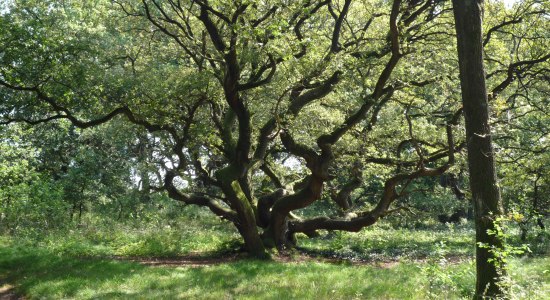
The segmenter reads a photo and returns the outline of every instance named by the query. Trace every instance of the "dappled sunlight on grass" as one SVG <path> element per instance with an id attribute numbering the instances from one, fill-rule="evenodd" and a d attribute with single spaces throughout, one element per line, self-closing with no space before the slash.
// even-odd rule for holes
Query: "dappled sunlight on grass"
<path id="1" fill-rule="evenodd" d="M 424 229 L 395 229 L 382 223 L 365 229 L 358 233 L 324 232 L 320 237 L 312 239 L 299 236 L 299 246 L 314 256 L 319 255 L 322 259 L 309 259 L 297 253 L 290 253 L 291 257 L 273 261 L 261 261 L 220 257 L 201 259 L 206 261 L 199 263 L 190 256 L 178 259 L 178 255 L 187 255 L 201 249 L 201 255 L 215 255 L 238 247 L 232 227 L 226 226 L 208 228 L 191 222 L 188 226 L 154 227 L 145 229 L 131 226 L 103 227 L 90 227 L 68 232 L 52 232 L 36 240 L 0 237 L 0 279 L 15 286 L 18 292 L 31 298 L 50 299 L 68 298 L 73 299 L 226 299 L 230 298 L 249 299 L 445 299 L 471 298 L 475 279 L 475 267 L 473 261 L 474 230 L 469 225 L 451 226 L 440 226 Z M 509 285 L 517 299 L 547 299 L 550 294 L 550 258 L 516 258 L 511 260 L 510 273 L 513 279 Z M 174 262 L 172 266 L 163 265 L 162 260 L 153 268 L 134 262 L 109 259 L 115 255 L 126 257 L 170 257 L 164 260 Z M 360 262 L 350 263 L 340 259 Z"/>
<path id="2" fill-rule="evenodd" d="M 371 260 L 385 260 L 416 259 L 423 258 L 437 254 L 443 250 L 450 256 L 472 257 L 474 250 L 474 240 L 475 232 L 472 228 L 464 226 L 456 228 L 452 227 L 439 230 L 428 230 L 418 229 L 414 230 L 404 229 L 395 229 L 386 227 L 372 226 L 357 233 L 341 232 L 331 232 L 312 239 L 299 239 L 299 245 L 307 251 L 321 255 L 352 259 Z"/>
<path id="3" fill-rule="evenodd" d="M 43 249 L 17 247 L 3 240 L 0 249 L 0 277 L 16 285 L 18 291 L 33 298 L 55 299 L 62 298 L 89 299 L 125 299 L 129 298 L 148 299 L 222 299 L 235 297 L 241 299 L 363 299 L 367 298 L 386 299 L 424 299 L 431 295 L 443 295 L 447 298 L 468 297 L 473 285 L 473 264 L 469 261 L 444 265 L 440 269 L 428 269 L 425 262 L 404 261 L 384 267 L 369 264 L 363 265 L 340 264 L 309 261 L 287 262 L 244 260 L 208 266 L 194 267 L 185 266 L 173 267 L 162 266 L 150 267 L 131 262 L 89 258 L 74 258 L 58 255 Z M 548 287 L 549 275 L 542 272 L 549 267 L 550 259 L 514 260 L 514 276 L 518 276 L 520 285 L 538 282 L 540 290 Z M 543 299 L 544 293 L 528 295 L 534 299 Z M 448 284 L 454 284 L 450 290 Z M 528 274 L 523 279 L 521 274 Z M 450 282 L 444 280 L 449 276 Z"/>
<path id="4" fill-rule="evenodd" d="M 217 299 L 235 296 L 245 299 L 256 299 L 260 297 L 264 299 L 317 297 L 326 298 L 351 298 L 366 294 L 370 294 L 386 297 L 396 297 L 405 294 L 394 288 L 397 284 L 410 290 L 408 296 L 413 296 L 415 282 L 407 274 L 415 268 L 411 266 L 400 266 L 393 269 L 381 269 L 373 267 L 357 267 L 319 263 L 285 263 L 247 260 L 222 265 L 192 268 L 145 267 L 135 263 L 89 259 L 85 260 L 65 259 L 43 252 L 17 253 L 3 248 L 2 255 L 9 260 L 2 260 L 2 275 L 20 284 L 19 289 L 34 297 L 71 298 L 123 298 L 133 296 L 141 298 L 188 298 Z"/>
<path id="5" fill-rule="evenodd" d="M 54 253 L 62 255 L 83 256 L 91 257 L 116 255 L 121 256 L 144 256 L 169 257 L 188 254 L 194 252 L 206 252 L 210 253 L 234 247 L 239 237 L 235 228 L 227 222 L 221 222 L 209 214 L 201 219 L 188 217 L 174 220 L 159 220 L 145 225 L 138 222 L 125 224 L 94 221 L 89 225 L 77 228 L 54 230 L 34 235 L 17 237 L 17 243 L 29 246 L 47 249 Z M 195 213 L 205 213 L 199 211 Z"/>

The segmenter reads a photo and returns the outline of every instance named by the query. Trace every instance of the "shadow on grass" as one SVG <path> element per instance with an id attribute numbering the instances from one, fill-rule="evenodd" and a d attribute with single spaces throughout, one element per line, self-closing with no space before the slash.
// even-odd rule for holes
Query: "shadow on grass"
<path id="1" fill-rule="evenodd" d="M 245 260 L 211 266 L 191 267 L 148 267 L 138 263 L 103 259 L 62 257 L 39 249 L 25 249 L 14 247 L 4 247 L 0 246 L 0 277 L 16 286 L 18 293 L 34 298 L 49 299 L 69 298 L 86 299 L 126 299 L 130 298 L 153 299 L 223 299 L 237 297 L 241 299 L 288 299 L 292 298 L 347 299 L 368 295 L 377 298 L 393 298 L 398 297 L 413 298 L 418 281 L 410 273 L 418 271 L 414 266 L 397 267 L 393 270 L 370 267 L 360 269 L 344 265 L 332 265 L 313 262 L 303 263 L 287 263 Z"/>
<path id="2" fill-rule="evenodd" d="M 67 257 L 36 248 L 24 248 L 0 244 L 0 281 L 7 282 L 16 287 L 18 294 L 25 295 L 32 299 L 228 299 L 236 298 L 241 299 L 426 299 L 429 293 L 443 299 L 453 299 L 470 296 L 474 281 L 473 265 L 468 262 L 442 265 L 410 262 L 398 263 L 382 268 L 370 265 L 329 264 L 315 261 L 288 262 L 284 263 L 273 261 L 239 260 L 221 264 L 196 266 L 163 266 L 151 267 L 135 262 L 90 258 Z M 513 267 L 522 299 L 547 299 L 550 278 L 546 271 L 550 263 L 548 258 L 536 259 L 522 259 L 514 262 Z"/>
<path id="3" fill-rule="evenodd" d="M 141 265 L 106 260 L 63 258 L 37 249 L 5 248 L 0 248 L 0 275 L 7 281 L 17 286 L 17 290 L 21 292 L 27 292 L 38 287 L 42 295 L 54 295 L 59 292 L 63 292 L 64 296 L 73 296 L 86 285 L 99 285 L 103 282 L 110 281 L 118 277 L 124 276 L 143 269 Z"/>
<path id="4" fill-rule="evenodd" d="M 451 233 L 447 232 L 428 232 L 421 230 L 408 231 L 390 230 L 384 230 L 378 229 L 357 234 L 343 233 L 331 233 L 315 238 L 300 240 L 300 249 L 306 253 L 317 256 L 341 259 L 347 259 L 370 262 L 407 259 L 412 260 L 422 260 L 428 257 L 445 253 L 445 256 L 458 257 L 473 257 L 475 249 L 471 234 L 462 232 Z"/>

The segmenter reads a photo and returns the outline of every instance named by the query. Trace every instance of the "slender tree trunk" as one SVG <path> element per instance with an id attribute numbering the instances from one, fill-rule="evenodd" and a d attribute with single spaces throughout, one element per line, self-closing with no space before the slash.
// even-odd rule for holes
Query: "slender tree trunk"
<path id="1" fill-rule="evenodd" d="M 75 213 L 76 213 L 77 206 L 77 202 L 75 201 L 73 201 L 73 204 L 70 211 L 70 220 L 73 221 Z"/>
<path id="2" fill-rule="evenodd" d="M 0 231 L 4 226 L 7 230 L 11 231 L 11 230 L 9 222 L 10 211 L 11 201 L 11 196 L 9 192 L 8 191 L 5 204 L 5 208 L 3 213 L 0 213 Z"/>
<path id="3" fill-rule="evenodd" d="M 79 212 L 78 216 L 79 222 L 81 221 L 82 217 L 83 209 L 83 205 L 82 201 L 80 201 L 79 206 Z"/>
<path id="4" fill-rule="evenodd" d="M 118 199 L 119 205 L 119 211 L 117 219 L 117 221 L 122 219 L 123 213 L 123 205 L 121 201 L 119 200 Z"/>
<path id="5" fill-rule="evenodd" d="M 477 274 L 475 299 L 504 297 L 504 288 L 498 284 L 505 276 L 503 263 L 496 258 L 492 249 L 502 249 L 503 241 L 499 236 L 488 234 L 489 230 L 494 230 L 496 217 L 501 214 L 500 195 L 496 175 L 490 128 L 488 124 L 489 114 L 488 102 L 483 61 L 482 26 L 483 0 L 453 0 L 453 6 L 456 28 L 461 87 L 466 129 L 470 183 L 474 203 L 476 230 L 476 264 Z"/>
<path id="6" fill-rule="evenodd" d="M 541 178 L 542 175 L 539 172 L 536 179 L 534 183 L 533 199 L 532 214 L 536 214 L 536 222 L 540 229 L 545 230 L 545 227 L 541 217 L 538 210 L 539 188 L 538 182 Z"/>

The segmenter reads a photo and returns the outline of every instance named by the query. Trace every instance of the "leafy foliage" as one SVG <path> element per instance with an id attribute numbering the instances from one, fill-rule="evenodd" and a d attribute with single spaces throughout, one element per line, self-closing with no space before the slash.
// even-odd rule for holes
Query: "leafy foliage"
<path id="1" fill-rule="evenodd" d="M 391 224 L 397 239 L 406 240 L 402 228 L 430 228 L 436 215 L 470 208 L 464 148 L 466 144 L 460 100 L 452 12 L 449 1 L 152 1 L 52 1 L 14 0 L 1 5 L 0 22 L 0 229 L 11 234 L 40 236 L 50 229 L 74 230 L 62 247 L 50 246 L 53 252 L 79 254 L 157 255 L 172 256 L 200 249 L 215 250 L 214 243 L 232 247 L 236 233 L 240 235 L 248 252 L 262 257 L 270 245 L 283 250 L 303 246 L 326 251 L 322 238 L 304 240 L 326 230 L 364 231 L 360 234 L 332 233 L 338 238 L 326 242 L 336 251 L 364 255 L 367 248 L 397 249 L 378 234 L 364 229 L 385 218 Z M 484 41 L 487 86 L 490 92 L 491 120 L 505 207 L 521 227 L 520 236 L 538 246 L 547 243 L 549 157 L 548 144 L 548 37 L 548 2 L 525 0 L 507 8 L 501 1 L 487 1 Z M 209 210 L 216 218 L 209 218 L 202 209 L 196 218 L 212 227 L 214 219 L 222 229 L 193 239 L 197 245 L 185 245 L 186 240 L 197 233 L 180 224 L 181 204 L 193 204 Z M 432 243 L 447 233 L 442 231 L 418 238 L 425 248 L 410 243 L 392 256 L 415 250 L 423 255 L 433 255 Z M 469 242 L 460 231 L 444 245 L 463 247 Z M 136 223 L 155 227 L 143 231 Z"/>

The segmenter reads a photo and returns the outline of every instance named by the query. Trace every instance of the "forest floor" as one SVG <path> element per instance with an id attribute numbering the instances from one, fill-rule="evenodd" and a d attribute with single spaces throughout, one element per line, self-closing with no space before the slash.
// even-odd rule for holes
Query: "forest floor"
<path id="1" fill-rule="evenodd" d="M 240 257 L 206 258 L 191 257 L 152 259 L 124 258 L 114 259 L 62 256 L 40 249 L 24 249 L 1 245 L 0 250 L 0 274 L 10 283 L 7 294 L 13 297 L 3 299 L 18 299 L 16 292 L 31 299 L 182 299 L 363 299 L 450 299 L 469 298 L 474 277 L 472 260 L 433 263 L 428 261 L 407 261 L 375 262 L 358 264 L 343 260 L 324 261 L 301 255 L 265 261 L 252 260 Z M 546 299 L 550 292 L 550 279 L 545 272 L 550 268 L 550 258 L 520 258 L 511 260 L 512 276 L 517 299 Z"/>
<path id="2" fill-rule="evenodd" d="M 455 227 L 438 226 L 418 229 L 396 229 L 386 226 L 373 227 L 356 234 L 346 233 L 326 233 L 315 239 L 299 238 L 299 249 L 282 255 L 274 255 L 269 261 L 249 259 L 238 249 L 240 245 L 230 229 L 209 226 L 195 227 L 187 223 L 183 226 L 136 228 L 120 226 L 90 227 L 41 235 L 30 238 L 0 237 L 0 299 L 20 299 L 20 294 L 31 299 L 245 299 L 470 299 L 475 279 L 475 268 L 473 260 L 473 231 L 469 226 Z M 550 258 L 548 254 L 548 235 L 539 235 L 530 246 L 534 252 L 509 258 L 510 287 L 515 299 L 550 299 Z"/>

